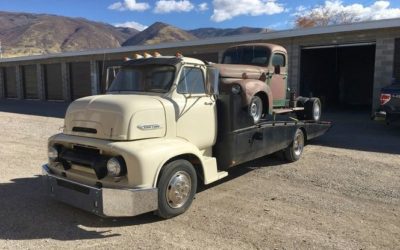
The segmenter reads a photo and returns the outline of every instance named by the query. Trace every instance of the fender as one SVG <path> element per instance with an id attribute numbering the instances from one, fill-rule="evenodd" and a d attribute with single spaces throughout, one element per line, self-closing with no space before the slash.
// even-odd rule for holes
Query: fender
<path id="1" fill-rule="evenodd" d="M 236 81 L 233 83 L 239 84 L 243 90 L 242 95 L 243 106 L 247 106 L 250 104 L 251 98 L 255 95 L 259 93 L 261 93 L 265 94 L 268 99 L 268 113 L 270 114 L 272 113 L 273 103 L 273 99 L 272 92 L 269 86 L 262 81 L 253 79 L 244 79 Z"/>
<path id="2" fill-rule="evenodd" d="M 199 149 L 189 142 L 180 138 L 157 138 L 155 139 L 150 139 L 127 142 L 118 142 L 112 143 L 112 147 L 113 151 L 118 152 L 123 156 L 127 164 L 129 181 L 131 185 L 137 188 L 147 188 L 156 187 L 159 173 L 164 165 L 171 159 L 180 155 L 189 154 L 196 156 L 199 159 L 204 175 L 207 176 L 207 171 L 212 169 L 205 168 L 205 165 L 212 165 L 204 162 L 204 158 L 202 153 Z"/>

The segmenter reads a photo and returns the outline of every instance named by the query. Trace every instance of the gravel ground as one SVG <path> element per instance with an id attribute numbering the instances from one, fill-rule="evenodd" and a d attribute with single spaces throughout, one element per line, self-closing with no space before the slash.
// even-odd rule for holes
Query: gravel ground
<path id="1" fill-rule="evenodd" d="M 306 148 L 302 159 L 296 163 L 286 164 L 273 157 L 266 157 L 232 169 L 228 178 L 218 183 L 201 189 L 191 207 L 185 214 L 169 220 L 162 220 L 150 213 L 131 218 L 104 219 L 54 201 L 44 195 L 40 177 L 40 165 L 46 161 L 46 141 L 49 136 L 57 132 L 63 124 L 62 116 L 66 105 L 54 103 L 50 108 L 39 103 L 1 101 L 0 109 L 0 248 L 18 248 L 31 249 L 54 248 L 60 249 L 83 248 L 145 248 L 275 249 L 400 249 L 400 125 L 393 125 L 388 127 L 384 124 L 370 121 L 367 113 L 329 113 L 325 118 L 334 122 L 334 127 L 324 136 L 311 142 Z"/>

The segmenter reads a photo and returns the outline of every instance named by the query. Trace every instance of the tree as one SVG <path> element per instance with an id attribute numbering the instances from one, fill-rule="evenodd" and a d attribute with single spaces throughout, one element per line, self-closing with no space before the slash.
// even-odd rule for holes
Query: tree
<path id="1" fill-rule="evenodd" d="M 329 7 L 331 6 L 319 6 L 311 10 L 301 12 L 296 14 L 295 25 L 299 28 L 306 28 L 320 26 L 324 26 L 342 24 L 347 24 L 359 21 L 355 13 L 352 12 L 345 9 L 335 8 Z"/>

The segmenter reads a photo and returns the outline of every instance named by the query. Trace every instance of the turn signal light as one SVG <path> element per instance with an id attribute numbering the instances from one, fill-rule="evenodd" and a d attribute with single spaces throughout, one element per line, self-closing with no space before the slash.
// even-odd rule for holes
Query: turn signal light
<path id="1" fill-rule="evenodd" d="M 391 97 L 391 95 L 389 94 L 381 94 L 380 99 L 381 106 L 382 105 L 384 105 L 390 101 Z"/>

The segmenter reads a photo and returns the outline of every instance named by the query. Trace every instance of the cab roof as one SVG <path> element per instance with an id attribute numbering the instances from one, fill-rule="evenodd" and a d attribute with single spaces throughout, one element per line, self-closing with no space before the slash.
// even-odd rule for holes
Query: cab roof
<path id="1" fill-rule="evenodd" d="M 186 57 L 166 56 L 160 56 L 156 57 L 144 58 L 137 59 L 133 59 L 126 61 L 121 65 L 124 66 L 133 66 L 154 65 L 168 65 L 175 66 L 182 63 L 186 63 L 199 64 L 204 65 L 204 62 L 200 60 L 194 58 Z"/>

